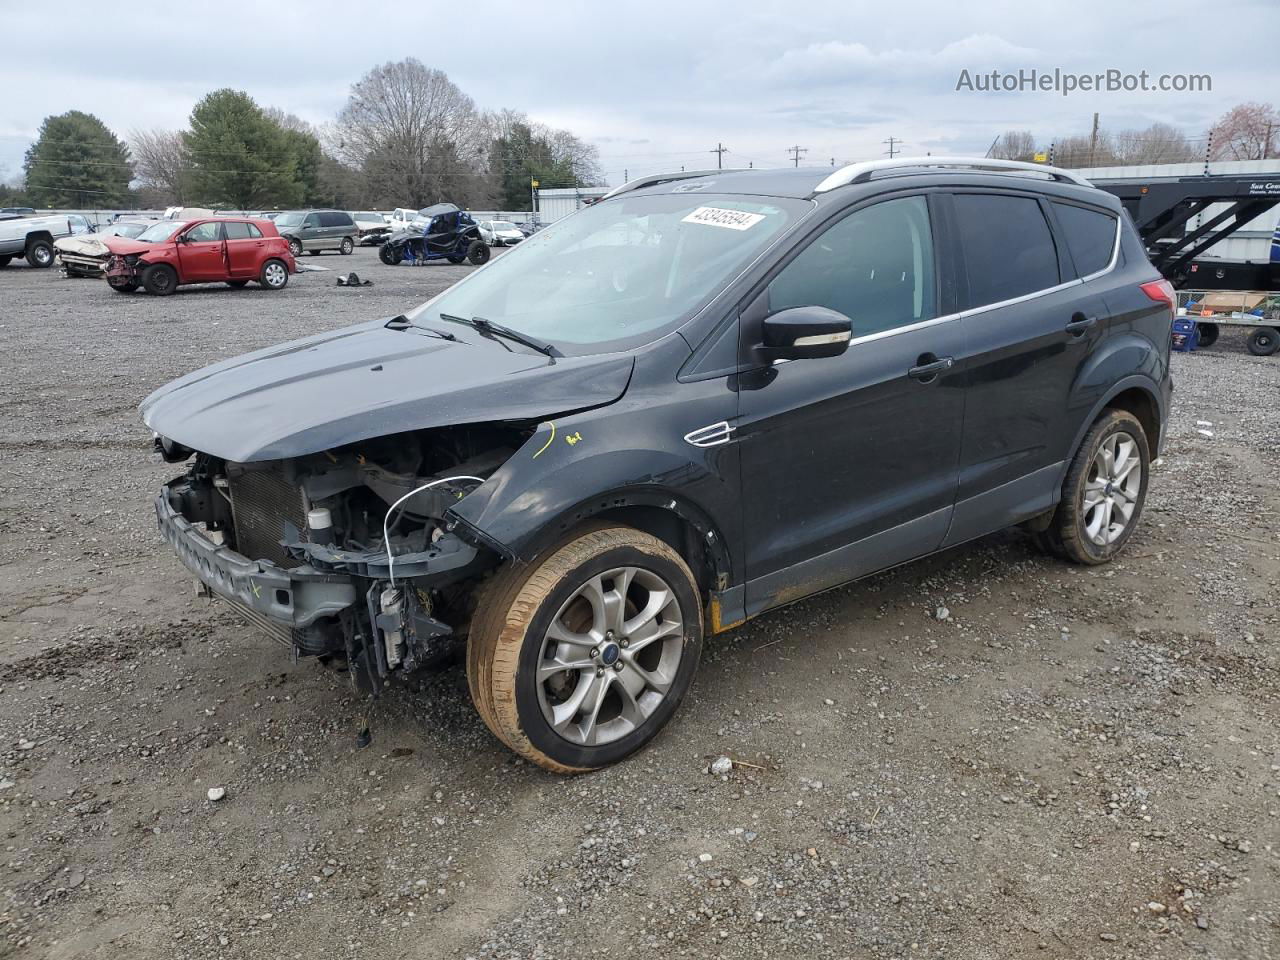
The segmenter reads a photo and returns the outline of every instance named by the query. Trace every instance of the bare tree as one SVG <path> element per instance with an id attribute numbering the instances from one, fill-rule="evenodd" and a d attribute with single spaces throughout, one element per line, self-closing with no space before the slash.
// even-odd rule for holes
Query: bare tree
<path id="1" fill-rule="evenodd" d="M 1116 162 L 1110 135 L 1103 130 L 1099 130 L 1095 139 L 1091 134 L 1074 135 L 1061 138 L 1054 142 L 1052 160 L 1054 165 L 1062 167 L 1092 167 L 1112 165 Z"/>
<path id="2" fill-rule="evenodd" d="M 1193 144 L 1181 130 L 1169 124 L 1155 122 L 1146 128 L 1124 130 L 1112 135 L 1111 141 L 1115 162 L 1121 164 L 1146 164 L 1188 162 L 1202 159 L 1203 151 L 1197 144 Z"/>
<path id="3" fill-rule="evenodd" d="M 1028 161 L 1033 160 L 1036 152 L 1035 138 L 1030 131 L 1009 130 L 1002 134 L 993 145 L 988 154 L 993 158 Z"/>
<path id="4" fill-rule="evenodd" d="M 370 196 L 374 202 L 418 205 L 447 198 L 466 204 L 473 194 L 483 190 L 481 167 L 483 152 L 482 125 L 474 103 L 441 71 L 427 67 L 414 58 L 375 67 L 353 86 L 347 103 L 338 115 L 335 134 L 340 158 L 364 170 L 369 180 Z"/>
<path id="5" fill-rule="evenodd" d="M 1280 116 L 1273 105 L 1259 103 L 1246 103 L 1234 107 L 1221 117 L 1212 129 L 1212 160 L 1253 160 L 1277 157 L 1277 142 L 1280 138 Z"/>
<path id="6" fill-rule="evenodd" d="M 182 134 L 176 130 L 132 131 L 128 140 L 135 167 L 135 174 L 150 202 L 160 205 L 186 202 L 190 186 L 191 164 Z"/>

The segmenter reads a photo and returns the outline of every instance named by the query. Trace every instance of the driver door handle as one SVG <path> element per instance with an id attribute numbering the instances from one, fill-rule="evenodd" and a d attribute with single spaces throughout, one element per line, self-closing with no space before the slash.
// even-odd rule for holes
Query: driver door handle
<path id="1" fill-rule="evenodd" d="M 1072 335 L 1077 337 L 1082 335 L 1097 323 L 1097 317 L 1087 317 L 1083 314 L 1078 312 L 1072 315 L 1071 321 L 1066 324 L 1065 330 Z"/>
<path id="2" fill-rule="evenodd" d="M 941 373 L 951 369 L 954 364 L 954 358 L 950 357 L 937 358 L 932 354 L 922 354 L 917 361 L 917 365 L 909 369 L 908 376 L 923 383 L 929 383 Z"/>

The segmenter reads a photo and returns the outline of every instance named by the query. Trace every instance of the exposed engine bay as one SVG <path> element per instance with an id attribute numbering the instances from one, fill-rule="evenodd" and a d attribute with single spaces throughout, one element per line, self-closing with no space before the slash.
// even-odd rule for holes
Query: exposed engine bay
<path id="1" fill-rule="evenodd" d="M 375 693 L 393 670 L 408 670 L 447 658 L 465 638 L 473 606 L 473 587 L 501 558 L 448 516 L 450 509 L 497 470 L 535 432 L 532 424 L 455 426 L 381 437 L 289 460 L 237 463 L 193 451 L 158 436 L 156 448 L 168 462 L 192 461 L 188 472 L 168 485 L 156 503 L 161 529 L 210 594 L 226 599 L 248 619 L 292 647 L 296 656 L 311 656 L 346 664 L 357 687 Z"/>

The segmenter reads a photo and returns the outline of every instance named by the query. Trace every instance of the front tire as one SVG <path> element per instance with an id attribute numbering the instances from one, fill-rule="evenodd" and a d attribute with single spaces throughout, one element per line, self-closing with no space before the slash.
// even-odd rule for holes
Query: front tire
<path id="1" fill-rule="evenodd" d="M 384 264 L 393 266 L 399 264 L 403 259 L 403 252 L 392 247 L 390 243 L 382 245 L 379 250 L 379 258 Z"/>
<path id="2" fill-rule="evenodd" d="M 1147 436 L 1140 422 L 1127 411 L 1111 409 L 1102 415 L 1088 432 L 1075 457 L 1064 481 L 1061 499 L 1048 527 L 1037 539 L 1048 552 L 1083 565 L 1096 565 L 1108 562 L 1122 549 L 1139 522 L 1149 482 L 1150 456 Z"/>
<path id="3" fill-rule="evenodd" d="M 515 752 L 546 769 L 560 773 L 578 773 L 607 766 L 642 748 L 666 724 L 690 686 L 700 654 L 703 632 L 701 599 L 694 577 L 682 557 L 659 539 L 627 526 L 597 526 L 569 536 L 534 566 L 513 565 L 500 570 L 484 589 L 468 641 L 467 672 L 473 702 L 489 729 Z"/>
<path id="4" fill-rule="evenodd" d="M 133 293 L 137 291 L 139 287 L 138 281 L 120 281 L 109 278 L 108 285 L 115 291 L 121 293 Z"/>
<path id="5" fill-rule="evenodd" d="M 31 267 L 40 268 L 48 268 L 54 261 L 54 251 L 50 242 L 43 240 L 36 240 L 29 243 L 26 249 L 26 260 Z"/>
<path id="6" fill-rule="evenodd" d="M 226 281 L 228 286 L 234 289 L 240 289 L 245 287 L 249 281 L 244 279 L 239 279 L 237 280 L 232 280 Z"/>
<path id="7" fill-rule="evenodd" d="M 148 293 L 158 296 L 166 296 L 175 292 L 178 285 L 178 277 L 173 268 L 165 264 L 154 264 L 146 267 L 141 276 L 141 285 Z"/>
<path id="8" fill-rule="evenodd" d="M 7 255 L 3 256 L 0 256 L 0 268 L 7 267 L 11 261 L 12 257 Z"/>
<path id="9" fill-rule="evenodd" d="M 342 241 L 339 249 L 340 255 L 351 255 L 354 249 L 354 243 L 350 237 L 345 237 Z"/>
<path id="10" fill-rule="evenodd" d="M 490 259 L 490 249 L 483 241 L 475 240 L 469 246 L 467 252 L 467 259 L 474 265 L 482 265 Z"/>
<path id="11" fill-rule="evenodd" d="M 1201 348 L 1211 346 L 1218 340 L 1220 333 L 1220 329 L 1218 325 L 1213 323 L 1197 323 L 1196 328 L 1199 334 L 1199 339 L 1198 343 Z"/>
<path id="12" fill-rule="evenodd" d="M 1246 345 L 1249 353 L 1256 356 L 1269 356 L 1275 353 L 1280 346 L 1280 331 L 1266 327 L 1261 327 L 1253 332 L 1249 338 Z"/>
<path id="13" fill-rule="evenodd" d="M 303 252 L 303 248 L 299 240 L 291 237 L 287 240 L 290 253 L 295 259 L 301 257 Z"/>

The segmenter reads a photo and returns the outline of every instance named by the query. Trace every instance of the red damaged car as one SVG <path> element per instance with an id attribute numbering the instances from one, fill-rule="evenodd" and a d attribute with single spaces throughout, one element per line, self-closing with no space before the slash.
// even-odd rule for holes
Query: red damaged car
<path id="1" fill-rule="evenodd" d="M 171 295 L 180 285 L 220 282 L 239 288 L 254 280 L 270 291 L 286 287 L 289 275 L 298 269 L 285 240 L 270 221 L 257 219 L 211 218 L 211 219 L 159 221 L 134 238 L 108 237 L 103 239 L 110 253 L 104 273 L 109 285 L 118 292 L 131 293 L 141 288 L 155 295 Z"/>

